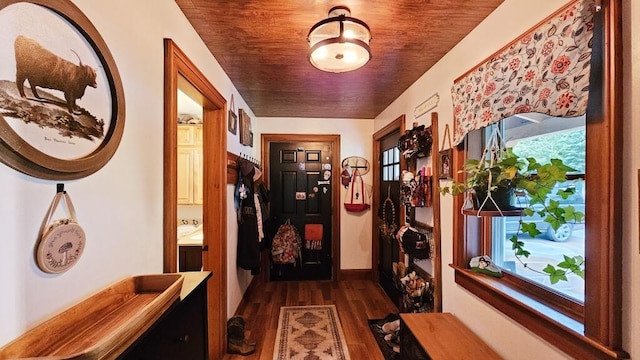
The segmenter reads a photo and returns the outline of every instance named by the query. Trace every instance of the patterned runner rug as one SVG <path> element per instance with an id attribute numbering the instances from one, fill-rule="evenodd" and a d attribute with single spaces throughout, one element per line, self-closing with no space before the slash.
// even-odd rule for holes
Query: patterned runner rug
<path id="1" fill-rule="evenodd" d="M 289 306 L 280 308 L 279 320 L 273 358 L 275 360 L 350 360 L 349 354 L 341 325 L 334 305 L 322 305 L 318 306 Z"/>

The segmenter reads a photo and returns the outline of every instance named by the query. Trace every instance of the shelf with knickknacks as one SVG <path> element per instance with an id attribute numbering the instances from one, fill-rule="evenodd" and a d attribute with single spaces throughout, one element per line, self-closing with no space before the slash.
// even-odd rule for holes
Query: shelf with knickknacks
<path id="1" fill-rule="evenodd" d="M 403 296 L 403 310 L 409 312 L 442 311 L 441 293 L 440 226 L 440 200 L 438 189 L 439 170 L 437 165 L 438 123 L 437 113 L 432 112 L 430 124 L 413 123 L 413 128 L 406 130 L 399 140 L 398 146 L 403 157 L 401 164 L 402 171 L 400 189 L 400 218 L 404 220 L 404 225 L 399 227 L 396 237 L 402 251 L 399 262 L 394 265 Z"/>

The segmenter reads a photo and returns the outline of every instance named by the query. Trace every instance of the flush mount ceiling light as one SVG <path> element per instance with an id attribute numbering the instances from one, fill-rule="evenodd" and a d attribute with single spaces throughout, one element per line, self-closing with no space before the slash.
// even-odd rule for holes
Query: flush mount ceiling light
<path id="1" fill-rule="evenodd" d="M 365 65 L 371 59 L 371 50 L 370 46 L 371 34 L 368 25 L 361 20 L 351 17 L 350 9 L 345 6 L 337 6 L 329 9 L 328 18 L 317 23 L 310 29 L 307 40 L 310 47 L 309 60 L 313 66 L 323 71 L 338 73 L 353 71 Z"/>

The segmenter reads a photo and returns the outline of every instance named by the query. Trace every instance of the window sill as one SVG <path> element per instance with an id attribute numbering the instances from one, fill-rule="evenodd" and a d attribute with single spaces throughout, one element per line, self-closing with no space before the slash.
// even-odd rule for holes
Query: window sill
<path id="1" fill-rule="evenodd" d="M 530 297 L 515 290 L 500 279 L 478 274 L 454 265 L 450 265 L 455 271 L 455 282 L 498 310 L 510 317 L 521 325 L 567 354 L 580 359 L 622 359 L 630 357 L 625 351 L 611 349 L 591 339 L 584 335 L 584 325 L 577 321 L 541 303 Z"/>

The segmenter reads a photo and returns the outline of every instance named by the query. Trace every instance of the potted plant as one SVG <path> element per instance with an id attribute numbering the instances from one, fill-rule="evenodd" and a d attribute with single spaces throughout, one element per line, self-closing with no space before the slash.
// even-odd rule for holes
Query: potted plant
<path id="1" fill-rule="evenodd" d="M 533 158 L 520 158 L 514 153 L 512 148 L 504 148 L 477 159 L 467 159 L 459 173 L 466 173 L 466 178 L 462 183 L 452 179 L 450 184 L 440 188 L 441 194 L 466 195 L 472 204 L 465 203 L 465 208 L 473 206 L 480 216 L 482 210 L 498 211 L 502 215 L 504 211 L 517 209 L 521 212 L 518 230 L 510 239 L 515 256 L 527 268 L 525 260 L 531 253 L 525 249 L 525 243 L 517 237 L 524 234 L 534 237 L 542 233 L 534 222 L 525 222 L 525 216 L 539 215 L 555 231 L 566 224 L 581 223 L 584 219 L 584 214 L 570 205 L 561 204 L 555 197 L 566 199 L 575 192 L 575 188 L 571 187 L 562 188 L 557 185 L 566 181 L 567 172 L 576 171 L 559 159 L 551 159 L 549 163 L 541 164 Z M 529 269 L 549 276 L 552 285 L 561 280 L 567 280 L 566 275 L 573 273 L 583 278 L 584 260 L 581 256 L 564 256 L 564 261 L 554 265 L 550 264 L 541 271 Z"/>
<path id="2" fill-rule="evenodd" d="M 510 210 L 513 191 L 526 181 L 528 176 L 525 170 L 526 163 L 517 157 L 511 149 L 503 149 L 495 159 L 469 159 L 465 161 L 462 172 L 467 174 L 466 179 L 462 182 L 453 181 L 450 186 L 446 186 L 439 188 L 442 194 L 450 193 L 454 196 L 467 194 L 471 200 L 471 204 L 475 210 L 495 210 L 499 211 Z"/>

